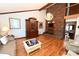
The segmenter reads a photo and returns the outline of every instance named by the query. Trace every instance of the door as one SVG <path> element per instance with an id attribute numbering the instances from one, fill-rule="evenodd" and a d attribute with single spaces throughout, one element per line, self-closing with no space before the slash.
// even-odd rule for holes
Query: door
<path id="1" fill-rule="evenodd" d="M 76 22 L 75 21 L 73 22 L 66 22 L 66 31 L 69 35 L 69 37 L 70 39 L 74 39 L 75 35 L 76 26 Z"/>

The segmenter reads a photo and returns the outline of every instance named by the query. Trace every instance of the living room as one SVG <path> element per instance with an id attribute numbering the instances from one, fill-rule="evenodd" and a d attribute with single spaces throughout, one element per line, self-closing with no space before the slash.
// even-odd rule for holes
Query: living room
<path id="1" fill-rule="evenodd" d="M 78 25 L 79 23 L 78 19 L 79 15 L 78 12 L 79 14 L 78 8 L 79 4 L 75 3 L 69 3 L 71 4 L 65 3 L 29 3 L 27 4 L 1 4 L 0 7 L 3 7 L 0 10 L 0 42 L 1 42 L 0 45 L 1 45 L 0 48 L 0 54 L 4 55 L 19 56 L 61 56 L 65 55 L 64 56 L 68 54 L 69 56 L 68 51 L 72 54 L 72 52 L 75 56 L 76 54 L 76 52 L 79 51 L 79 48 L 75 48 L 78 50 L 75 52 L 73 52 L 72 49 L 68 48 L 70 47 L 69 44 L 66 50 L 66 46 L 65 48 L 64 43 L 65 41 L 69 41 L 69 38 L 72 36 L 71 33 L 68 32 L 70 31 L 65 32 L 65 27 L 66 27 L 65 23 L 67 22 L 71 22 L 75 21 L 77 22 L 75 28 L 74 38 L 73 39 L 78 41 L 79 43 L 78 36 L 78 31 L 79 31 L 77 27 L 79 27 Z M 66 28 L 66 30 L 70 30 L 68 28 L 72 29 L 72 25 L 71 28 L 69 27 Z M 31 44 L 30 46 L 30 44 L 32 41 L 35 45 Z M 37 44 L 36 44 L 33 42 L 37 42 Z M 76 12 L 73 11 L 75 10 Z M 1 39 L 2 38 L 3 36 L 3 39 Z M 78 43 L 77 45 L 79 46 Z M 75 49 L 74 46 L 73 48 Z M 70 34 L 71 36 L 69 36 Z M 6 43 L 5 41 L 6 39 Z M 68 35 L 65 35 L 66 34 Z"/>

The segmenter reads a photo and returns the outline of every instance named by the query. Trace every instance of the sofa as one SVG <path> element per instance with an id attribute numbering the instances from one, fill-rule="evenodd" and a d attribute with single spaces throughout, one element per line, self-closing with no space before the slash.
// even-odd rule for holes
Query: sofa
<path id="1" fill-rule="evenodd" d="M 0 53 L 1 55 L 5 55 L 6 53 L 6 55 L 15 56 L 16 54 L 16 39 L 15 41 L 14 37 L 10 36 L 7 36 L 8 40 L 7 44 L 3 45 L 3 43 L 2 45 L 0 41 Z M 0 38 L 2 38 L 1 36 Z"/>
<path id="2" fill-rule="evenodd" d="M 70 50 L 69 50 L 67 54 L 67 55 L 64 56 L 79 56 L 79 55 L 74 52 Z"/>
<path id="3" fill-rule="evenodd" d="M 76 41 L 69 39 L 69 41 L 65 41 L 65 46 L 67 50 L 70 50 L 74 52 L 79 54 L 79 43 L 76 42 Z"/>

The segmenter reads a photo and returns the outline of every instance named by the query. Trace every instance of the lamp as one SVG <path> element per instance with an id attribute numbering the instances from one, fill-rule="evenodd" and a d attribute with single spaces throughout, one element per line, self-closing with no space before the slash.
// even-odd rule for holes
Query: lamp
<path id="1" fill-rule="evenodd" d="M 7 27 L 2 27 L 1 31 L 4 32 L 9 30 L 9 28 Z"/>
<path id="2" fill-rule="evenodd" d="M 9 31 L 9 28 L 4 26 L 4 27 L 1 28 L 1 35 L 7 35 Z"/>

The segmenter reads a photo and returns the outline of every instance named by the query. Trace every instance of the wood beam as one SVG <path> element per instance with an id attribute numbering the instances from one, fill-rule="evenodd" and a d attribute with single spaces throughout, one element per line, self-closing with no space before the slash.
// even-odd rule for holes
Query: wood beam
<path id="1" fill-rule="evenodd" d="M 78 3 L 76 3 L 69 6 L 70 7 L 67 6 L 66 8 L 72 7 L 76 5 L 78 5 Z"/>
<path id="2" fill-rule="evenodd" d="M 44 10 L 42 9 L 47 9 L 55 4 L 56 3 L 48 3 L 48 4 L 39 9 L 39 11 Z"/>

